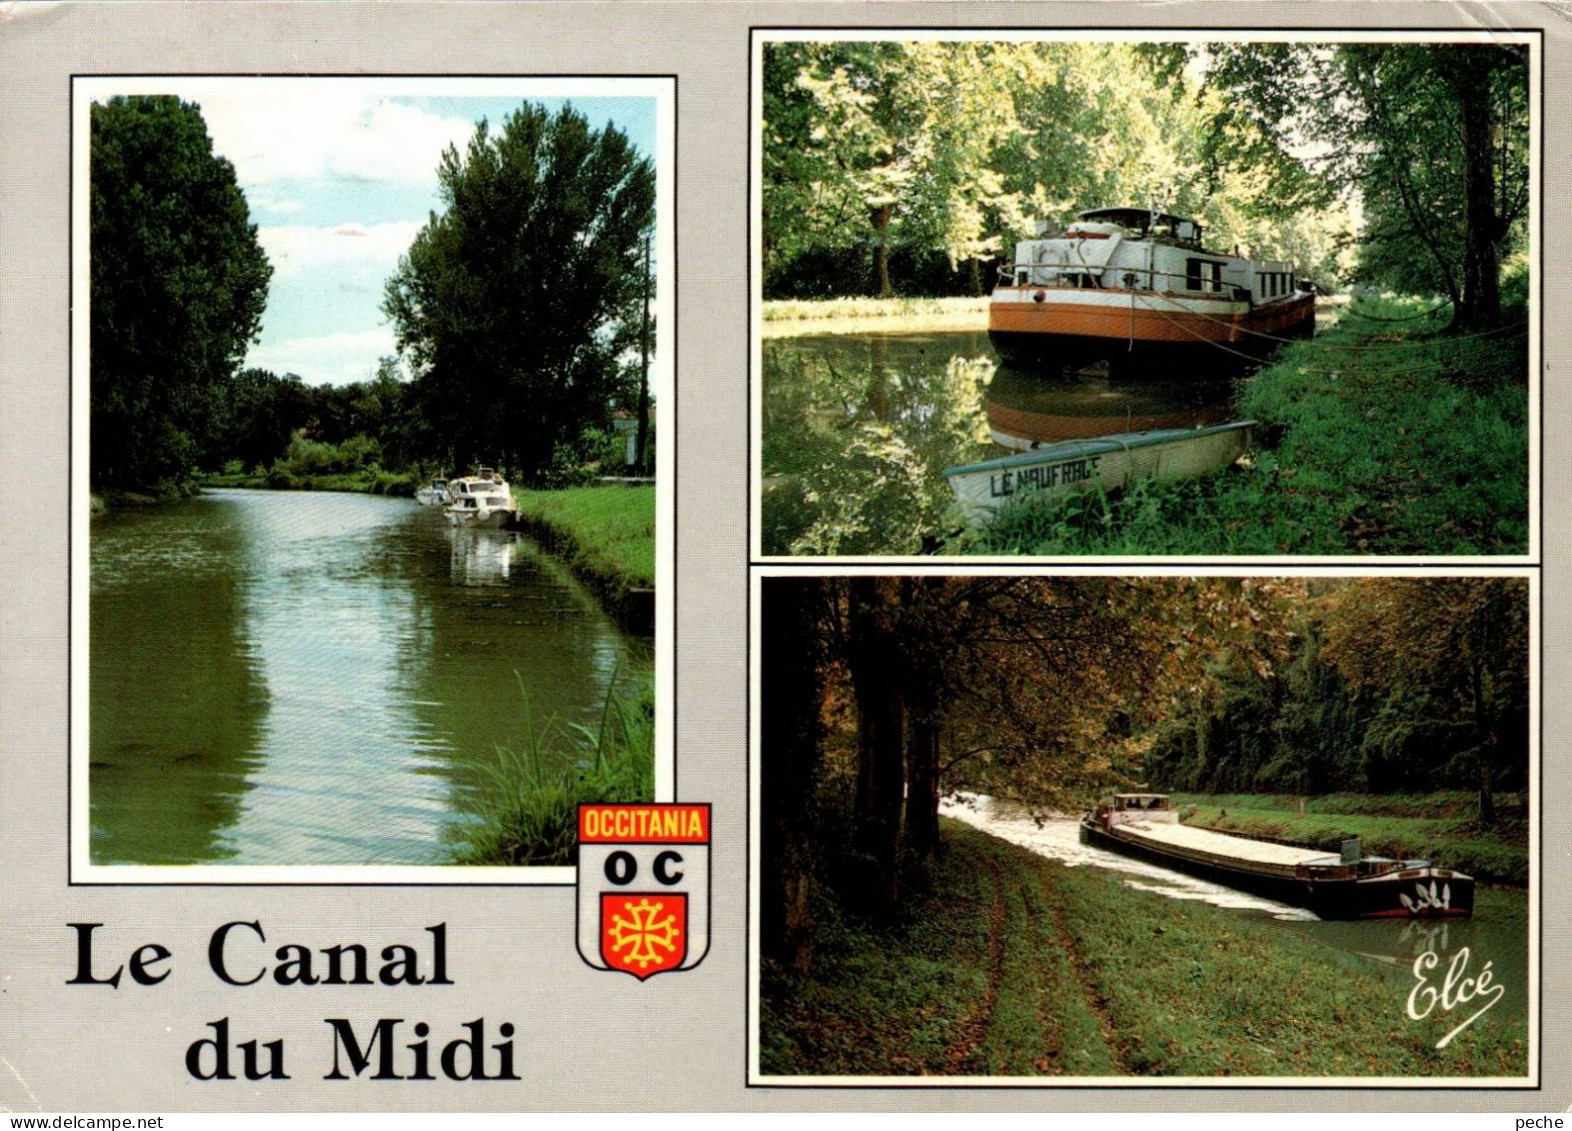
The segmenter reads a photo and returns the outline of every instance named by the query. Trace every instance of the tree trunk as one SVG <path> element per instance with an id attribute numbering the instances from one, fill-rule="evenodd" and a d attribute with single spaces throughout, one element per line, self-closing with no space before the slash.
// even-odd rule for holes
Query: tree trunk
<path id="1" fill-rule="evenodd" d="M 1473 654 L 1470 660 L 1470 682 L 1476 755 L 1479 778 L 1479 822 L 1486 827 L 1494 826 L 1496 817 L 1493 796 L 1493 764 L 1495 756 L 1496 733 L 1487 716 L 1491 709 L 1486 700 L 1484 661 L 1481 646 L 1484 641 L 1477 637 L 1473 642 Z"/>
<path id="2" fill-rule="evenodd" d="M 643 306 L 641 329 L 641 367 L 635 439 L 635 475 L 646 476 L 650 474 L 648 455 L 649 417 L 650 404 L 649 391 L 649 344 L 651 285 L 651 240 L 646 236 L 644 244 L 644 273 Z"/>
<path id="3" fill-rule="evenodd" d="M 1478 753 L 1479 773 L 1479 822 L 1486 827 L 1493 827 L 1496 822 L 1496 816 L 1493 798 L 1493 777 L 1492 760 L 1493 750 L 1482 746 Z"/>
<path id="4" fill-rule="evenodd" d="M 766 736 L 761 758 L 761 945 L 767 956 L 800 973 L 808 971 L 813 957 L 814 925 L 811 909 L 812 847 L 810 839 L 815 823 L 814 787 L 821 751 L 822 642 L 817 618 L 823 599 L 820 578 L 777 577 L 765 580 L 762 592 L 761 620 L 763 629 L 761 731 Z"/>
<path id="5" fill-rule="evenodd" d="M 1494 157 L 1491 81 L 1491 57 L 1477 48 L 1450 48 L 1441 70 L 1459 103 L 1464 162 L 1465 241 L 1461 300 L 1454 313 L 1452 328 L 1460 330 L 1494 326 L 1500 318 L 1499 264 L 1497 250 L 1499 225 L 1495 209 Z"/>
<path id="6" fill-rule="evenodd" d="M 939 760 L 940 728 L 932 711 L 925 707 L 918 707 L 909 713 L 906 740 L 905 844 L 914 857 L 925 864 L 936 857 L 939 841 L 938 813 L 939 799 Z"/>
<path id="7" fill-rule="evenodd" d="M 874 250 L 874 272 L 877 297 L 883 298 L 891 295 L 888 255 L 888 229 L 893 210 L 893 204 L 885 204 L 871 209 L 871 218 L 876 234 Z"/>
<path id="8" fill-rule="evenodd" d="M 848 667 L 857 704 L 859 765 L 853 818 L 855 846 L 869 863 L 870 874 L 863 879 L 868 905 L 877 918 L 892 918 L 899 900 L 899 842 L 904 780 L 901 703 L 896 674 L 900 667 L 888 626 L 888 589 L 893 579 L 860 576 L 850 579 Z"/>

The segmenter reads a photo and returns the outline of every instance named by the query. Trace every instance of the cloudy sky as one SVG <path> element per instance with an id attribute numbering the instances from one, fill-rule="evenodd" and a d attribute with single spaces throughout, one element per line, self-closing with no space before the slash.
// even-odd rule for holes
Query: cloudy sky
<path id="1" fill-rule="evenodd" d="M 216 151 L 233 163 L 261 243 L 274 269 L 260 341 L 253 345 L 245 364 L 301 376 L 308 384 L 345 383 L 372 377 L 379 357 L 395 353 L 393 329 L 380 310 L 385 281 L 432 211 L 439 209 L 436 170 L 442 150 L 451 143 L 462 149 L 483 117 L 495 128 L 527 98 L 553 111 L 568 101 L 596 127 L 614 123 L 646 157 L 656 155 L 656 98 L 636 80 L 524 80 L 183 78 L 156 80 L 122 80 L 90 94 L 99 101 L 111 93 L 173 93 L 200 106 Z"/>

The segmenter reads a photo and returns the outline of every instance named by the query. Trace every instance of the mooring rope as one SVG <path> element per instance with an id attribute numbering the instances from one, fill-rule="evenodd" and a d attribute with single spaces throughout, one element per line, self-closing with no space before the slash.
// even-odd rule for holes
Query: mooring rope
<path id="1" fill-rule="evenodd" d="M 1392 323 L 1412 321 L 1430 316 L 1452 305 L 1452 299 L 1446 299 L 1435 306 L 1417 313 L 1398 317 L 1385 317 L 1364 313 L 1352 307 L 1347 311 L 1347 315 L 1375 322 Z"/>
<path id="2" fill-rule="evenodd" d="M 1238 357 L 1258 363 L 1264 359 L 1235 349 L 1202 335 L 1157 307 L 1149 307 L 1152 311 L 1195 339 Z M 1514 329 L 1526 333 L 1527 320 L 1476 334 L 1409 344 L 1431 346 L 1444 346 L 1454 343 L 1467 342 Z M 1422 372 L 1440 368 L 1446 363 L 1438 360 L 1418 366 L 1385 370 L 1388 375 L 1398 375 Z M 1316 348 L 1328 349 L 1339 348 L 1332 344 L 1318 346 L 1311 340 L 1274 338 L 1273 340 L 1289 343 L 1301 342 Z M 1321 369 L 1300 365 L 1302 369 L 1323 375 L 1331 375 L 1341 373 L 1339 369 Z"/>
<path id="3" fill-rule="evenodd" d="M 1459 342 L 1477 338 L 1491 337 L 1528 324 L 1527 319 L 1472 334 L 1450 336 L 1444 339 L 1410 340 L 1399 342 L 1361 345 L 1337 343 L 1314 343 L 1316 348 L 1352 352 L 1371 352 L 1385 350 L 1420 348 L 1444 342 Z M 1285 344 L 1304 341 L 1313 342 L 1313 339 L 1291 338 L 1250 329 L 1221 318 L 1199 311 L 1184 311 L 1189 315 L 1229 328 L 1243 334 Z M 1167 318 L 1168 313 L 1144 299 L 1146 308 Z M 1180 325 L 1175 319 L 1168 319 Z"/>

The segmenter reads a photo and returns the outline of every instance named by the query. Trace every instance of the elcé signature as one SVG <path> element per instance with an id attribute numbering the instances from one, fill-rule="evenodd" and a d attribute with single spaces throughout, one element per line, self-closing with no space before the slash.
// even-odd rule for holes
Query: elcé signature
<path id="1" fill-rule="evenodd" d="M 1506 992 L 1504 986 L 1495 983 L 1491 961 L 1486 962 L 1477 977 L 1465 977 L 1471 950 L 1465 946 L 1454 955 L 1438 988 L 1427 974 L 1441 964 L 1441 958 L 1433 951 L 1424 952 L 1414 962 L 1413 973 L 1417 981 L 1407 998 L 1407 1014 L 1414 1021 L 1424 1020 L 1439 1006 L 1442 1013 L 1449 1013 L 1455 1008 L 1479 1000 L 1485 1000 L 1484 1004 L 1444 1036 L 1435 1046 L 1439 1050 L 1496 1004 Z"/>

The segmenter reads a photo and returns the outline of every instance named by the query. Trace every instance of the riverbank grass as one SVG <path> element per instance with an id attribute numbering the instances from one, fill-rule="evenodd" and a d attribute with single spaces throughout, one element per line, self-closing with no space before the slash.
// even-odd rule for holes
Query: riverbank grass
<path id="1" fill-rule="evenodd" d="M 653 589 L 655 582 L 655 488 L 651 485 L 600 485 L 544 491 L 516 490 L 520 525 L 566 562 L 571 571 L 598 592 L 609 608 L 629 616 L 636 591 Z"/>
<path id="2" fill-rule="evenodd" d="M 1500 334 L 1458 339 L 1439 333 L 1444 312 L 1426 316 L 1418 303 L 1364 299 L 1313 340 L 1284 346 L 1272 363 L 1241 383 L 1236 415 L 1258 421 L 1256 456 L 1246 465 L 1200 479 L 1140 483 L 1121 493 L 1020 497 L 987 526 L 952 539 L 951 553 L 1058 555 L 1503 554 L 1526 552 L 1528 524 L 1528 396 L 1526 338 L 1519 308 Z"/>
<path id="3" fill-rule="evenodd" d="M 355 471 L 311 474 L 296 474 L 278 467 L 265 474 L 231 473 L 211 475 L 201 480 L 201 486 L 208 488 L 235 488 L 304 491 L 335 491 L 411 498 L 427 479 L 413 472 L 395 472 L 373 467 Z"/>
<path id="4" fill-rule="evenodd" d="M 1477 823 L 1477 795 L 1457 791 L 1418 796 L 1400 795 L 1388 798 L 1373 795 L 1339 794 L 1307 799 L 1301 814 L 1297 798 L 1279 795 L 1226 795 L 1174 794 L 1174 802 L 1195 807 L 1187 822 L 1201 827 L 1267 837 L 1312 847 L 1334 848 L 1343 838 L 1359 836 L 1365 853 L 1401 859 L 1422 859 L 1469 874 L 1481 882 L 1527 887 L 1529 876 L 1528 823 L 1521 804 L 1504 797 L 1498 799 L 1499 818 L 1489 829 Z"/>
<path id="5" fill-rule="evenodd" d="M 519 866 L 557 866 L 574 864 L 579 804 L 598 802 L 646 802 L 653 799 L 654 733 L 653 680 L 646 674 L 638 677 L 638 689 L 631 697 L 619 691 L 615 677 L 605 697 L 598 725 L 566 724 L 557 719 L 533 720 L 522 684 L 527 745 L 521 750 L 499 748 L 473 823 L 465 830 L 466 842 L 458 857 L 463 864 Z"/>
<path id="6" fill-rule="evenodd" d="M 811 972 L 799 976 L 766 962 L 761 979 L 761 1071 L 766 1075 L 1385 1077 L 1521 1077 L 1527 1069 L 1524 1025 L 1485 1014 L 1439 1051 L 1435 1046 L 1463 1017 L 1439 1014 L 1415 1023 L 1403 1011 L 1412 978 L 1360 956 L 1322 946 L 1265 919 L 1131 889 L 1116 876 L 1093 868 L 1068 868 L 954 821 L 944 821 L 944 849 L 928 895 L 910 899 L 901 926 L 882 930 L 859 923 L 826 900 Z"/>
<path id="7" fill-rule="evenodd" d="M 821 300 L 766 300 L 761 307 L 761 335 L 764 339 L 814 334 L 901 333 L 981 331 L 987 328 L 988 296 L 934 298 L 848 298 Z"/>

